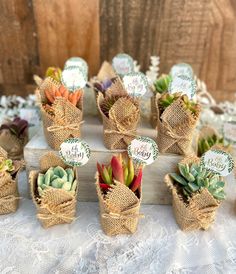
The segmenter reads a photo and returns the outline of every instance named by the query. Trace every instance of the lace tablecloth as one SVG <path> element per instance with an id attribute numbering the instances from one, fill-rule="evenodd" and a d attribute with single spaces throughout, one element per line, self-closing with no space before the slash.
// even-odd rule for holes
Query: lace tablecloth
<path id="1" fill-rule="evenodd" d="M 227 178 L 227 199 L 218 210 L 216 222 L 208 232 L 198 231 L 188 233 L 182 232 L 175 223 L 171 206 L 151 205 L 142 205 L 141 212 L 145 214 L 146 218 L 140 220 L 138 230 L 133 236 L 125 236 L 109 237 L 103 234 L 99 222 L 99 211 L 97 203 L 78 203 L 76 222 L 70 225 L 61 225 L 44 230 L 36 219 L 35 210 L 32 200 L 28 199 L 26 175 L 22 173 L 20 179 L 20 193 L 22 197 L 18 211 L 14 214 L 0 216 L 0 274 L 41 274 L 100 273 L 126 273 L 130 274 L 157 273 L 194 273 L 198 274 L 211 273 L 236 273 L 236 216 L 234 205 L 236 198 L 236 182 L 232 175 Z"/>

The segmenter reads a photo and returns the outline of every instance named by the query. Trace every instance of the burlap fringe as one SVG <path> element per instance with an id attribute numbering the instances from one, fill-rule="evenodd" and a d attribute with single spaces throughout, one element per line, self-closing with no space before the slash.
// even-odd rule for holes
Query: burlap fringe
<path id="1" fill-rule="evenodd" d="M 43 82 L 40 86 L 38 90 L 38 94 L 40 105 L 41 114 L 43 123 L 44 134 L 47 141 L 50 146 L 54 149 L 58 150 L 62 142 L 69 138 L 75 138 L 80 137 L 81 133 L 80 126 L 82 124 L 83 112 L 83 94 L 81 97 L 76 107 L 70 103 L 70 102 L 63 98 L 57 98 L 52 106 L 55 110 L 55 117 L 46 112 L 42 105 L 47 102 L 47 100 L 44 91 L 52 86 L 59 87 L 59 84 L 48 77 Z"/>
<path id="2" fill-rule="evenodd" d="M 200 106 L 198 106 L 199 110 L 195 117 L 189 110 L 185 110 L 181 99 L 178 99 L 165 109 L 165 111 L 160 115 L 159 105 L 158 103 L 161 96 L 162 95 L 158 94 L 156 96 L 157 124 L 157 141 L 159 149 L 161 153 L 171 153 L 183 155 L 190 155 L 192 152 L 192 148 L 191 146 L 192 142 L 192 138 L 200 113 Z"/>
<path id="3" fill-rule="evenodd" d="M 37 209 L 37 217 L 44 228 L 48 228 L 55 225 L 60 224 L 70 223 L 74 221 L 76 212 L 77 199 L 78 191 L 78 180 L 76 190 L 74 195 L 62 189 L 49 188 L 43 192 L 43 196 L 41 197 L 39 196 L 37 188 L 37 180 L 39 172 L 44 173 L 50 167 L 60 166 L 66 168 L 65 164 L 62 164 L 61 159 L 51 152 L 46 154 L 41 158 L 40 165 L 40 171 L 36 170 L 30 171 L 29 176 L 29 180 L 30 188 L 32 199 Z M 77 173 L 75 169 L 75 174 L 77 179 Z"/>
<path id="4" fill-rule="evenodd" d="M 203 189 L 199 192 L 192 196 L 187 203 L 184 200 L 182 195 L 180 194 L 178 185 L 174 183 L 173 179 L 167 174 L 164 178 L 164 181 L 169 188 L 172 192 L 172 205 L 176 221 L 180 228 L 184 231 L 189 231 L 197 229 L 202 229 L 207 230 L 214 221 L 215 219 L 216 210 L 220 204 L 210 193 L 207 189 Z M 188 157 L 182 160 L 181 163 L 187 163 L 189 164 L 195 162 L 199 162 L 199 158 L 192 156 L 193 157 Z"/>
<path id="5" fill-rule="evenodd" d="M 121 183 L 116 181 L 112 187 L 104 196 L 99 185 L 99 177 L 96 173 L 96 186 L 99 203 L 100 211 L 100 220 L 102 228 L 105 234 L 111 236 L 122 234 L 133 234 L 137 229 L 139 218 L 145 217 L 140 213 L 141 197 L 141 192 L 139 199 L 128 187 Z"/>
<path id="6" fill-rule="evenodd" d="M 126 149 L 132 140 L 136 137 L 137 133 L 137 128 L 140 117 L 139 101 L 136 99 L 130 97 L 130 101 L 125 98 L 119 98 L 111 108 L 109 112 L 109 117 L 106 116 L 101 109 L 101 106 L 105 98 L 102 93 L 99 93 L 97 100 L 97 105 L 103 121 L 103 137 L 105 146 L 109 149 Z M 128 96 L 120 80 L 118 78 L 107 91 L 105 96 L 117 95 L 121 97 Z"/>
<path id="7" fill-rule="evenodd" d="M 20 168 L 21 167 L 19 167 L 13 179 L 12 175 L 10 173 L 6 172 L 0 174 L 0 215 L 7 214 L 15 212 L 18 208 L 19 202 L 18 183 L 17 185 L 18 180 L 18 176 Z M 0 148 L 0 160 L 2 161 L 8 158 L 7 152 L 1 147 Z"/>
<path id="8" fill-rule="evenodd" d="M 28 140 L 28 132 L 27 135 L 23 138 L 19 138 L 11 133 L 8 129 L 2 129 L 0 133 L 0 145 L 7 153 L 9 158 L 13 160 L 19 160 L 23 158 L 23 154 L 24 146 L 27 144 Z"/>

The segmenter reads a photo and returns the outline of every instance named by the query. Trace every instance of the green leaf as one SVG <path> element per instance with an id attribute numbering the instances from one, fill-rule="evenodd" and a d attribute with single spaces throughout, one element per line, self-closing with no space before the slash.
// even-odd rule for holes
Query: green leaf
<path id="1" fill-rule="evenodd" d="M 198 191 L 199 190 L 199 186 L 191 182 L 189 183 L 188 184 L 189 188 L 194 192 Z"/>
<path id="2" fill-rule="evenodd" d="M 172 179 L 175 179 L 173 180 L 185 186 L 186 184 L 187 186 L 187 181 L 182 177 L 176 173 L 171 173 L 169 174 Z"/>

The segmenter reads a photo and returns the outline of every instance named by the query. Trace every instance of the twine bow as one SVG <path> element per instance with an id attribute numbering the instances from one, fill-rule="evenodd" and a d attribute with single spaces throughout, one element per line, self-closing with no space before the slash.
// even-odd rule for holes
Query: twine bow
<path id="1" fill-rule="evenodd" d="M 135 137 L 138 135 L 133 133 L 135 131 L 133 130 L 105 130 L 104 133 L 107 134 L 115 134 L 113 133 L 123 135 L 131 137 Z"/>
<path id="2" fill-rule="evenodd" d="M 1 197 L 0 200 L 0 207 L 1 205 L 4 209 L 9 210 L 12 208 L 8 205 L 6 204 L 12 202 L 13 202 L 22 198 L 12 195 L 7 195 L 9 196 Z"/>
<path id="3" fill-rule="evenodd" d="M 122 219 L 127 219 L 131 218 L 134 219 L 139 218 L 143 218 L 145 217 L 144 214 L 136 213 L 130 213 L 131 210 L 135 210 L 138 209 L 136 205 L 135 207 L 130 207 L 126 209 L 119 213 L 111 212 L 107 213 L 103 213 L 102 216 L 104 218 Z"/>
<path id="4" fill-rule="evenodd" d="M 82 121 L 78 123 L 75 123 L 67 125 L 56 125 L 48 127 L 47 128 L 48 131 L 51 132 L 59 131 L 64 130 L 80 130 L 80 126 L 83 122 L 84 124 L 84 121 Z"/>

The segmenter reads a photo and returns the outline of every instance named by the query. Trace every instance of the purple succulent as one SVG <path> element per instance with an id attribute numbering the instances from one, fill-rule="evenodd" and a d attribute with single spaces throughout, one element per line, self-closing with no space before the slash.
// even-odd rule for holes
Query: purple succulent
<path id="1" fill-rule="evenodd" d="M 7 123 L 1 125 L 0 130 L 8 129 L 11 133 L 15 135 L 19 138 L 22 138 L 27 135 L 28 126 L 28 122 L 25 120 L 18 117 L 17 116 L 14 120 Z"/>

